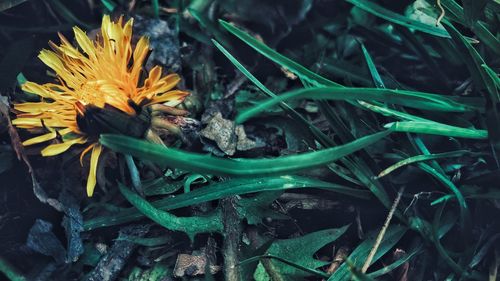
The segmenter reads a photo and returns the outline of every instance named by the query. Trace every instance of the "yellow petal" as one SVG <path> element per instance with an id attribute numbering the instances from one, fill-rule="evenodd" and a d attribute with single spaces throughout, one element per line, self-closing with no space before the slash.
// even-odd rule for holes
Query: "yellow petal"
<path id="1" fill-rule="evenodd" d="M 42 127 L 42 123 L 40 119 L 41 118 L 17 118 L 13 120 L 12 119 L 12 124 L 19 127 L 24 126 L 25 129 L 27 127 L 25 126 L 32 127 Z"/>
<path id="2" fill-rule="evenodd" d="M 95 52 L 95 47 L 93 43 L 88 37 L 85 33 L 84 31 L 77 27 L 74 27 L 73 29 L 75 36 L 75 38 L 82 50 L 90 56 L 94 58 L 96 57 Z"/>
<path id="3" fill-rule="evenodd" d="M 52 69 L 58 74 L 61 75 L 64 71 L 64 66 L 57 54 L 51 51 L 43 49 L 40 53 L 38 57 L 48 66 Z"/>
<path id="4" fill-rule="evenodd" d="M 53 156 L 64 152 L 69 149 L 72 145 L 77 144 L 82 144 L 86 142 L 86 139 L 82 137 L 74 139 L 70 140 L 69 140 L 62 143 L 54 144 L 48 146 L 41 151 L 42 156 Z"/>
<path id="5" fill-rule="evenodd" d="M 149 51 L 149 39 L 145 37 L 141 37 L 138 42 L 133 53 L 133 65 L 131 70 L 130 75 L 133 80 L 134 84 L 134 86 L 137 86 L 137 82 L 139 81 L 140 71 L 142 69 L 144 61 L 146 58 Z"/>
<path id="6" fill-rule="evenodd" d="M 133 19 L 134 18 L 130 18 L 126 23 L 124 27 L 123 28 L 123 33 L 126 39 L 130 39 L 132 35 Z"/>
<path id="7" fill-rule="evenodd" d="M 25 146 L 36 144 L 54 139 L 57 135 L 56 131 L 35 137 L 27 140 L 22 143 Z"/>
<path id="8" fill-rule="evenodd" d="M 102 150 L 102 146 L 99 144 L 97 144 L 93 147 L 91 155 L 90 166 L 89 175 L 87 181 L 87 186 L 86 188 L 88 197 L 92 197 L 95 188 L 96 182 L 96 176 L 98 161 L 100 154 Z"/>
<path id="9" fill-rule="evenodd" d="M 60 104 L 53 103 L 39 102 L 28 102 L 24 103 L 21 103 L 13 105 L 15 109 L 20 111 L 23 112 L 34 114 L 45 113 L 43 112 L 58 110 L 65 107 L 64 105 Z"/>
<path id="10" fill-rule="evenodd" d="M 70 128 L 64 128 L 66 129 L 62 129 L 57 132 L 62 136 L 72 132 L 74 131 Z"/>
<path id="11" fill-rule="evenodd" d="M 167 102 L 168 107 L 169 106 L 175 106 L 181 103 L 184 99 L 190 93 L 178 90 L 173 90 L 175 91 L 171 91 L 159 96 L 154 96 L 151 101 L 151 102 L 147 103 L 146 106 L 149 105 L 157 103 L 163 103 Z"/>
<path id="12" fill-rule="evenodd" d="M 104 33 L 106 30 L 110 28 L 111 24 L 110 16 L 108 15 L 104 15 L 102 21 L 101 27 L 101 31 Z"/>
<path id="13" fill-rule="evenodd" d="M 54 96 L 53 95 L 50 90 L 43 86 L 32 82 L 27 82 L 22 85 L 22 90 L 27 92 L 35 94 L 44 98 L 51 98 Z"/>

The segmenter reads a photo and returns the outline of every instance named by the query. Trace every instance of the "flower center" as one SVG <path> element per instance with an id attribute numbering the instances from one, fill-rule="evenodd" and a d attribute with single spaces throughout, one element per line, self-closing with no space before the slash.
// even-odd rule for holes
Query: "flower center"
<path id="1" fill-rule="evenodd" d="M 77 98 L 83 102 L 85 104 L 91 104 L 95 105 L 99 107 L 104 107 L 104 95 L 99 84 L 95 81 L 89 81 L 84 83 L 83 83 L 78 91 L 74 91 L 77 96 Z"/>
<path id="2" fill-rule="evenodd" d="M 102 108 L 92 104 L 85 105 L 80 102 L 76 103 L 77 118 L 76 118 L 79 129 L 88 136 L 92 138 L 98 138 L 100 134 L 108 133 L 115 134 L 120 134 L 138 138 L 142 138 L 150 127 L 151 119 L 151 114 L 149 108 L 142 108 L 129 101 L 129 103 L 136 111 L 137 115 L 130 115 L 114 107 L 106 105 Z"/>

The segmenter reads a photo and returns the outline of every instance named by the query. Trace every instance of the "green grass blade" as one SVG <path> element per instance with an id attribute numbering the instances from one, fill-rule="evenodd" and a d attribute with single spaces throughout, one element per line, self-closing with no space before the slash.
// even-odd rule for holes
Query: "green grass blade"
<path id="1" fill-rule="evenodd" d="M 456 263 L 451 257 L 448 252 L 441 243 L 441 237 L 444 237 L 439 234 L 439 229 L 442 228 L 441 223 L 441 218 L 445 205 L 441 205 L 435 213 L 432 225 L 432 241 L 435 246 L 437 251 L 441 257 L 456 274 L 460 276 L 463 274 L 466 274 L 466 272 L 462 266 Z"/>
<path id="2" fill-rule="evenodd" d="M 377 133 L 360 138 L 352 142 L 327 149 L 295 155 L 278 157 L 273 159 L 224 159 L 202 154 L 192 153 L 151 143 L 137 139 L 119 135 L 111 135 L 105 134 L 100 136 L 100 142 L 107 147 L 113 150 L 143 159 L 189 171 L 207 174 L 238 176 L 259 176 L 285 174 L 301 170 L 308 169 L 324 165 L 339 159 L 378 141 L 387 136 L 391 132 L 387 131 Z"/>
<path id="3" fill-rule="evenodd" d="M 177 217 L 165 211 L 156 209 L 153 205 L 120 183 L 119 186 L 120 191 L 125 198 L 144 215 L 160 225 L 172 231 L 180 231 L 184 232 L 193 240 L 194 236 L 199 233 L 210 232 L 221 232 L 223 228 L 222 222 L 217 213 L 211 215 L 206 217 Z"/>
<path id="4" fill-rule="evenodd" d="M 24 276 L 20 274 L 18 270 L 5 259 L 4 258 L 0 256 L 0 271 L 8 280 L 13 281 L 25 281 L 27 280 Z"/>
<path id="5" fill-rule="evenodd" d="M 114 1 L 110 0 L 101 0 L 101 2 L 105 8 L 106 8 L 109 13 L 113 12 L 117 5 Z"/>
<path id="6" fill-rule="evenodd" d="M 468 53 L 468 56 L 463 56 L 464 61 L 466 64 L 472 77 L 479 88 L 482 86 L 488 91 L 490 100 L 495 103 L 500 103 L 500 97 L 498 91 L 490 77 L 482 66 L 486 64 L 481 56 L 478 52 L 460 33 L 451 23 L 445 21 L 445 27 L 448 31 L 452 37 L 452 39 L 457 47 L 464 53 Z"/>
<path id="7" fill-rule="evenodd" d="M 310 274 L 315 275 L 321 278 L 327 278 L 330 276 L 322 271 L 305 267 L 299 264 L 284 258 L 272 255 L 266 254 L 267 255 L 256 256 L 245 260 L 240 262 L 238 266 L 246 265 L 246 264 L 258 261 L 262 259 L 271 259 L 279 261 L 298 269 Z"/>
<path id="8" fill-rule="evenodd" d="M 435 122 L 428 119 L 410 114 L 408 113 L 399 111 L 383 106 L 383 104 L 377 103 L 375 102 L 369 103 L 362 101 L 358 101 L 359 104 L 363 107 L 373 112 L 383 115 L 383 116 L 396 118 L 400 120 L 411 121 L 416 121 Z"/>
<path id="9" fill-rule="evenodd" d="M 298 76 L 299 78 L 304 80 L 317 86 L 321 85 L 332 86 L 342 86 L 336 83 L 321 76 L 311 71 L 294 61 L 280 54 L 242 30 L 229 23 L 222 20 L 219 20 L 222 26 L 228 31 L 243 41 L 251 47 L 269 59 L 282 66 L 289 70 Z"/>
<path id="10" fill-rule="evenodd" d="M 213 35 L 216 39 L 220 41 L 227 46 L 231 47 L 231 45 L 228 40 L 226 34 L 222 33 L 218 27 L 203 14 L 200 12 L 194 9 L 190 8 L 188 8 L 189 13 L 196 19 L 203 28 L 207 30 L 209 34 Z"/>
<path id="11" fill-rule="evenodd" d="M 406 232 L 407 228 L 401 226 L 393 225 L 388 228 L 386 233 L 378 250 L 372 262 L 372 264 L 375 262 L 393 247 L 403 236 Z M 373 232 L 370 237 L 366 239 L 359 245 L 354 250 L 349 256 L 348 259 L 352 262 L 354 267 L 361 267 L 365 261 L 368 255 L 372 248 L 375 238 L 378 233 Z M 343 263 L 327 281 L 345 281 L 350 280 L 351 274 L 347 263 Z"/>
<path id="12" fill-rule="evenodd" d="M 415 121 L 402 121 L 400 122 L 387 123 L 384 127 L 390 129 L 395 132 L 399 132 L 416 133 L 438 135 L 452 137 L 464 138 L 477 139 L 488 139 L 488 130 L 471 129 L 458 127 L 435 122 Z"/>
<path id="13" fill-rule="evenodd" d="M 153 12 L 153 14 L 155 18 L 159 18 L 159 1 L 157 0 L 151 0 L 151 4 Z"/>
<path id="14" fill-rule="evenodd" d="M 375 87 L 378 88 L 385 88 L 385 86 L 379 73 L 377 70 L 375 65 L 370 55 L 364 45 L 365 44 L 361 44 L 362 51 L 366 62 L 373 81 Z"/>
<path id="15" fill-rule="evenodd" d="M 253 83 L 263 92 L 270 97 L 276 97 L 276 95 L 263 84 L 253 75 L 233 56 L 221 45 L 217 41 L 213 40 L 212 41 L 214 44 L 230 61 L 236 68 L 240 71 Z M 284 102 L 280 102 L 279 106 L 296 121 L 306 126 L 310 129 L 312 133 L 322 145 L 326 146 L 326 145 L 331 143 L 330 139 L 322 132 L 315 126 L 307 120 L 300 114 L 287 104 Z"/>
<path id="16" fill-rule="evenodd" d="M 449 34 L 444 30 L 432 25 L 425 24 L 419 21 L 415 20 L 409 18 L 389 10 L 379 5 L 372 1 L 366 0 L 345 0 L 348 2 L 369 13 L 393 23 L 420 31 L 429 34 L 441 37 L 450 38 Z"/>
<path id="17" fill-rule="evenodd" d="M 493 51 L 496 55 L 500 55 L 500 41 L 488 30 L 484 24 L 479 21 L 472 26 L 472 31 L 477 35 L 478 39 Z"/>
<path id="18" fill-rule="evenodd" d="M 498 75 L 495 71 L 485 64 L 480 65 L 483 67 L 488 75 L 492 80 L 494 83 L 496 88 L 499 89 L 500 89 L 500 79 Z"/>
<path id="19" fill-rule="evenodd" d="M 340 185 L 305 177 L 288 175 L 284 176 L 257 178 L 239 178 L 213 184 L 192 191 L 188 193 L 178 195 L 174 197 L 168 197 L 151 203 L 155 208 L 167 211 L 181 208 L 230 196 L 267 191 L 283 191 L 293 189 L 306 188 L 317 188 L 339 193 L 358 198 L 365 199 L 370 198 L 370 191 L 350 188 Z M 128 209 L 108 216 L 102 216 L 85 221 L 84 225 L 84 229 L 88 231 L 96 228 L 114 225 L 140 219 L 143 215 L 135 209 Z"/>
<path id="20" fill-rule="evenodd" d="M 447 158 L 460 157 L 471 153 L 470 151 L 464 150 L 457 150 L 459 151 L 454 151 L 442 153 L 421 155 L 416 155 L 400 161 L 394 164 L 380 172 L 378 176 L 379 178 L 383 177 L 396 170 L 404 166 L 415 163 L 420 162 L 438 159 Z"/>
<path id="21" fill-rule="evenodd" d="M 421 169 L 429 174 L 439 181 L 453 193 L 456 197 L 458 202 L 460 213 L 460 227 L 463 233 L 471 230 L 469 228 L 471 224 L 471 217 L 468 206 L 464 197 L 460 190 L 456 186 L 455 184 L 444 175 L 438 171 L 434 168 L 424 163 L 417 163 Z"/>
<path id="22" fill-rule="evenodd" d="M 277 97 L 261 103 L 239 114 L 236 119 L 236 123 L 241 123 L 263 111 L 283 101 L 295 99 L 339 100 L 363 100 L 370 101 L 372 100 L 396 104 L 418 109 L 439 111 L 448 112 L 463 112 L 472 111 L 474 107 L 459 103 L 447 97 L 439 95 L 414 91 L 368 88 L 357 88 L 321 87 L 316 88 L 310 88 L 294 90 L 284 93 Z"/>
<path id="23" fill-rule="evenodd" d="M 488 30 L 484 23 L 480 21 L 476 21 L 471 27 L 465 21 L 465 17 L 463 8 L 454 0 L 441 0 L 441 3 L 447 12 L 453 16 L 453 20 L 465 26 L 467 26 L 475 33 L 479 40 L 487 46 L 494 52 L 498 55 L 500 55 L 500 43 L 498 39 Z"/>

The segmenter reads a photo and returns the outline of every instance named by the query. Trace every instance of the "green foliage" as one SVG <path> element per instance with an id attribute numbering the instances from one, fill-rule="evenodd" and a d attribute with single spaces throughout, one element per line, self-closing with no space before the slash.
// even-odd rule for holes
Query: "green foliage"
<path id="1" fill-rule="evenodd" d="M 207 155 L 197 154 L 175 149 L 120 135 L 101 135 L 100 141 L 103 145 L 116 151 L 128 154 L 164 165 L 170 165 L 182 169 L 207 174 L 242 176 L 260 176 L 281 174 L 285 174 L 293 172 L 312 168 L 327 164 L 376 142 L 387 136 L 389 134 L 388 130 L 377 133 L 360 138 L 348 144 L 338 146 L 318 151 L 289 156 L 284 156 L 273 159 L 223 159 Z"/>
<path id="2" fill-rule="evenodd" d="M 121 184 L 119 184 L 120 191 L 127 200 L 143 214 L 158 224 L 172 231 L 181 231 L 186 233 L 192 242 L 195 235 L 199 233 L 212 232 L 222 232 L 223 227 L 219 212 L 216 212 L 205 217 L 178 217 L 167 212 L 159 210 L 138 195 L 134 193 L 129 189 Z"/>
<path id="3" fill-rule="evenodd" d="M 327 262 L 318 260 L 312 257 L 318 250 L 327 244 L 333 242 L 346 232 L 349 226 L 348 225 L 343 227 L 335 229 L 327 229 L 307 234 L 301 237 L 282 240 L 277 240 L 272 243 L 266 253 L 270 255 L 285 258 L 289 261 L 303 266 L 308 268 L 315 269 L 329 263 Z M 278 274 L 287 280 L 302 280 L 304 277 L 304 272 L 293 267 L 281 264 L 279 261 L 271 260 L 270 262 L 273 264 L 277 274 Z M 261 262 L 256 269 L 254 276 L 255 279 L 259 281 L 270 280 L 270 278 Z"/>
<path id="4" fill-rule="evenodd" d="M 166 211 L 172 210 L 198 204 L 231 196 L 266 191 L 274 192 L 279 191 L 284 191 L 292 189 L 308 189 L 317 188 L 340 193 L 359 198 L 369 199 L 369 194 L 367 191 L 350 188 L 340 185 L 309 178 L 297 176 L 278 176 L 276 177 L 270 177 L 234 179 L 212 184 L 199 189 L 172 197 L 161 199 L 151 203 L 155 208 Z M 135 210 L 125 210 L 112 215 L 97 217 L 85 221 L 84 228 L 87 230 L 119 224 L 136 220 L 143 216 Z"/>
<path id="5" fill-rule="evenodd" d="M 34 197 L 31 186 L 17 188 L 28 170 L 33 173 L 35 195 L 73 220 L 80 215 L 64 210 L 67 199 L 59 190 L 71 186 L 71 194 L 78 194 L 78 189 L 56 178 L 72 179 L 80 176 L 78 160 L 71 155 L 60 158 L 62 172 L 52 163 L 33 156 L 37 147 L 26 149 L 27 171 L 17 172 L 16 154 L 21 146 L 8 121 L 9 105 L 38 99 L 18 88 L 25 81 L 47 82 L 54 79 L 52 72 L 41 68 L 35 54 L 60 32 L 66 36 L 75 24 L 92 34 L 102 13 L 138 15 L 147 21 L 175 23 L 170 28 L 178 46 L 183 89 L 190 89 L 192 97 L 179 107 L 193 109 L 189 117 L 202 120 L 218 111 L 232 124 L 240 126 L 250 138 L 261 146 L 226 156 L 195 129 L 168 147 L 121 135 L 100 135 L 100 142 L 106 147 L 98 179 L 102 187 L 93 199 L 78 201 L 75 208 L 83 210 L 85 251 L 78 262 L 65 264 L 59 279 L 83 275 L 91 267 L 96 269 L 112 250 L 99 248 L 115 242 L 128 243 L 139 249 L 118 278 L 125 280 L 161 280 L 173 277 L 179 253 L 193 253 L 192 257 L 214 259 L 204 265 L 205 276 L 184 276 L 180 279 L 220 280 L 231 269 L 241 270 L 241 280 L 304 280 L 370 280 L 395 278 L 397 271 L 407 268 L 406 276 L 420 280 L 480 280 L 493 279 L 498 268 L 498 224 L 486 218 L 497 216 L 500 141 L 499 0 L 383 1 L 379 0 L 293 1 L 126 1 L 122 0 L 76 1 L 49 0 L 45 1 L 1 0 L 0 94 L 4 96 L 0 118 L 0 175 L 2 183 L 0 236 L 4 245 L 15 245 L 4 232 L 12 219 L 35 218 L 18 210 Z M 396 192 L 403 187 L 406 191 L 367 273 L 360 272 Z M 25 280 L 11 253 L 1 246 L 0 271 L 11 280 Z M 353 250 L 332 274 L 325 271 L 333 258 L 330 244 L 336 248 L 351 244 Z M 120 227 L 146 221 L 152 227 L 146 236 L 115 236 Z M 234 201 L 232 222 L 218 201 L 230 196 Z M 330 227 L 356 221 L 358 235 L 347 235 L 348 225 L 334 230 Z M 222 272 L 208 275 L 209 266 L 222 265 Z M 231 242 L 238 249 L 239 257 L 228 255 Z M 233 236 L 224 233 L 229 224 L 239 231 Z M 48 192 L 38 190 L 37 174 Z M 44 268 L 36 258 L 26 264 Z M 160 50 L 164 41 L 150 36 Z M 135 35 L 150 31 L 142 27 L 133 30 Z M 20 129 L 21 140 L 32 133 Z M 171 72 L 167 62 L 164 72 Z"/>

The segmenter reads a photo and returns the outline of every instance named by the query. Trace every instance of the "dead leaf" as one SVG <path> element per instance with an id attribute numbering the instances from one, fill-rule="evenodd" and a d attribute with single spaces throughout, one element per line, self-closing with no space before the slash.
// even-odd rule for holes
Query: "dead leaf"
<path id="1" fill-rule="evenodd" d="M 245 132 L 244 127 L 241 125 L 236 126 L 234 121 L 223 118 L 221 112 L 217 112 L 212 118 L 208 120 L 207 126 L 201 131 L 201 135 L 206 138 L 215 141 L 218 147 L 226 154 L 231 156 L 235 154 L 236 150 L 241 150 L 239 151 L 248 150 L 254 148 L 257 146 L 255 141 L 248 139 Z"/>
<path id="2" fill-rule="evenodd" d="M 207 263 L 207 257 L 204 251 L 198 255 L 182 254 L 178 255 L 174 270 L 174 277 L 192 276 L 201 275 L 205 274 L 205 270 Z M 221 269 L 220 266 L 214 265 L 210 265 L 210 273 L 215 274 Z"/>

